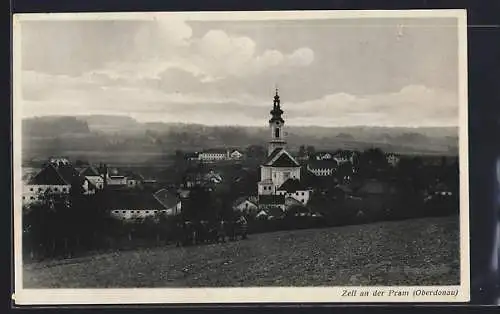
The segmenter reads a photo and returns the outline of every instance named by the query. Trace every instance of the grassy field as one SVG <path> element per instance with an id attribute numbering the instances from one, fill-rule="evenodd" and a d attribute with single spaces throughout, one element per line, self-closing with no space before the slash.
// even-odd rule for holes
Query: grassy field
<path id="1" fill-rule="evenodd" d="M 23 274 L 25 288 L 86 288 L 153 287 L 282 286 L 417 285 L 444 285 L 459 284 L 459 226 L 457 217 L 433 218 L 321 229 L 300 230 L 253 235 L 247 240 L 227 243 L 183 248 L 169 247 L 103 254 L 96 256 L 26 265 Z"/>

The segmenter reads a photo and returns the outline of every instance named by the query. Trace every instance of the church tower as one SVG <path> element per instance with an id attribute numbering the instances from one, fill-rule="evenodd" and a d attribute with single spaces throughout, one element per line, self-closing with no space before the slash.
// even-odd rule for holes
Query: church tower
<path id="1" fill-rule="evenodd" d="M 270 112 L 272 118 L 269 120 L 269 124 L 271 131 L 271 140 L 268 147 L 268 156 L 277 148 L 284 148 L 286 144 L 284 137 L 283 130 L 285 122 L 282 117 L 283 111 L 280 106 L 280 98 L 278 93 L 278 89 L 276 89 L 276 93 L 274 97 L 273 108 Z"/>

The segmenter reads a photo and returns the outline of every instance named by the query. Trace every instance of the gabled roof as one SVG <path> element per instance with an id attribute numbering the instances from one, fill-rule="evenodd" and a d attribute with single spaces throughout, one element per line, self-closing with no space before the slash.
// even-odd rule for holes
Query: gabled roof
<path id="1" fill-rule="evenodd" d="M 99 172 L 92 166 L 90 166 L 85 168 L 79 173 L 83 176 L 100 176 Z"/>
<path id="2" fill-rule="evenodd" d="M 278 191 L 285 191 L 289 193 L 293 193 L 297 191 L 303 191 L 307 189 L 301 184 L 301 182 L 297 179 L 289 179 L 283 183 L 278 189 Z"/>
<path id="3" fill-rule="evenodd" d="M 274 205 L 272 204 L 279 205 L 284 204 L 285 202 L 285 196 L 283 195 L 260 195 L 259 198 L 259 204 L 270 205 Z"/>
<path id="4" fill-rule="evenodd" d="M 83 179 L 83 178 L 75 168 L 69 164 L 68 165 L 64 165 L 57 167 L 57 171 L 61 176 L 64 180 L 70 184 L 76 179 L 80 180 L 82 183 Z"/>
<path id="5" fill-rule="evenodd" d="M 243 196 L 241 197 L 240 197 L 234 201 L 233 206 L 234 207 L 236 207 L 245 202 L 248 202 L 256 206 L 255 202 L 252 201 L 248 198 L 250 197 Z"/>
<path id="6" fill-rule="evenodd" d="M 161 189 L 154 193 L 154 197 L 160 202 L 167 208 L 171 208 L 176 206 L 179 202 L 180 200 L 178 196 L 175 192 L 169 191 L 166 189 Z"/>
<path id="7" fill-rule="evenodd" d="M 282 153 L 271 165 L 271 166 L 276 167 L 300 167 L 300 164 L 288 154 L 286 153 Z"/>
<path id="8" fill-rule="evenodd" d="M 139 181 L 144 180 L 144 177 L 142 175 L 132 172 L 127 172 L 125 176 L 127 177 L 127 179 L 131 180 L 135 180 Z"/>
<path id="9" fill-rule="evenodd" d="M 69 185 L 70 183 L 66 181 L 52 164 L 49 164 L 30 180 L 28 184 L 31 185 Z"/>
<path id="10" fill-rule="evenodd" d="M 160 210 L 167 209 L 153 194 L 141 191 L 119 190 L 107 190 L 106 201 L 106 208 L 110 210 L 122 210 L 126 209 L 139 210 Z"/>
<path id="11" fill-rule="evenodd" d="M 265 213 L 269 216 L 277 217 L 281 217 L 285 214 L 284 213 L 280 208 L 275 207 L 271 207 L 264 210 Z"/>
<path id="12" fill-rule="evenodd" d="M 278 154 L 279 153 L 284 149 L 282 148 L 277 148 L 273 150 L 270 155 L 269 155 L 264 163 L 266 165 L 272 162 L 274 159 Z"/>

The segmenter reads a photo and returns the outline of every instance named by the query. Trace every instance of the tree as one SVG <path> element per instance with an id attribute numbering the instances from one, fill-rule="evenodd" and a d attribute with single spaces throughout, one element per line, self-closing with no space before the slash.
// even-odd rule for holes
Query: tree
<path id="1" fill-rule="evenodd" d="M 314 155 L 316 151 L 314 146 L 310 145 L 306 147 L 306 152 L 308 156 L 310 156 Z"/>
<path id="2" fill-rule="evenodd" d="M 303 157 L 307 156 L 307 153 L 305 145 L 300 145 L 298 155 L 299 157 Z"/>

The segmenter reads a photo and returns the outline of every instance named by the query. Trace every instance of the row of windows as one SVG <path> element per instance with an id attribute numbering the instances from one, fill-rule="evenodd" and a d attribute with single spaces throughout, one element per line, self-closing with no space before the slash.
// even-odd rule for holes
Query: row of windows
<path id="1" fill-rule="evenodd" d="M 165 210 L 160 210 L 162 211 L 156 210 L 147 210 L 143 211 L 139 210 L 130 210 L 131 215 L 132 214 L 135 213 L 139 213 L 143 212 L 147 214 L 152 213 L 156 213 L 160 212 L 164 213 L 168 212 Z M 116 214 L 120 213 L 120 210 L 115 210 L 112 212 Z M 126 214 L 127 212 L 127 210 L 125 210 L 121 211 L 122 214 Z"/>
<path id="2" fill-rule="evenodd" d="M 52 191 L 58 192 L 59 190 L 60 189 L 56 187 L 52 189 L 54 190 Z M 67 191 L 67 188 L 61 188 L 62 193 Z M 43 188 L 38 188 L 38 192 L 42 192 L 43 190 Z M 46 191 L 50 192 L 51 190 L 51 188 L 47 188 Z M 34 188 L 30 188 L 30 191 L 34 192 Z"/>

